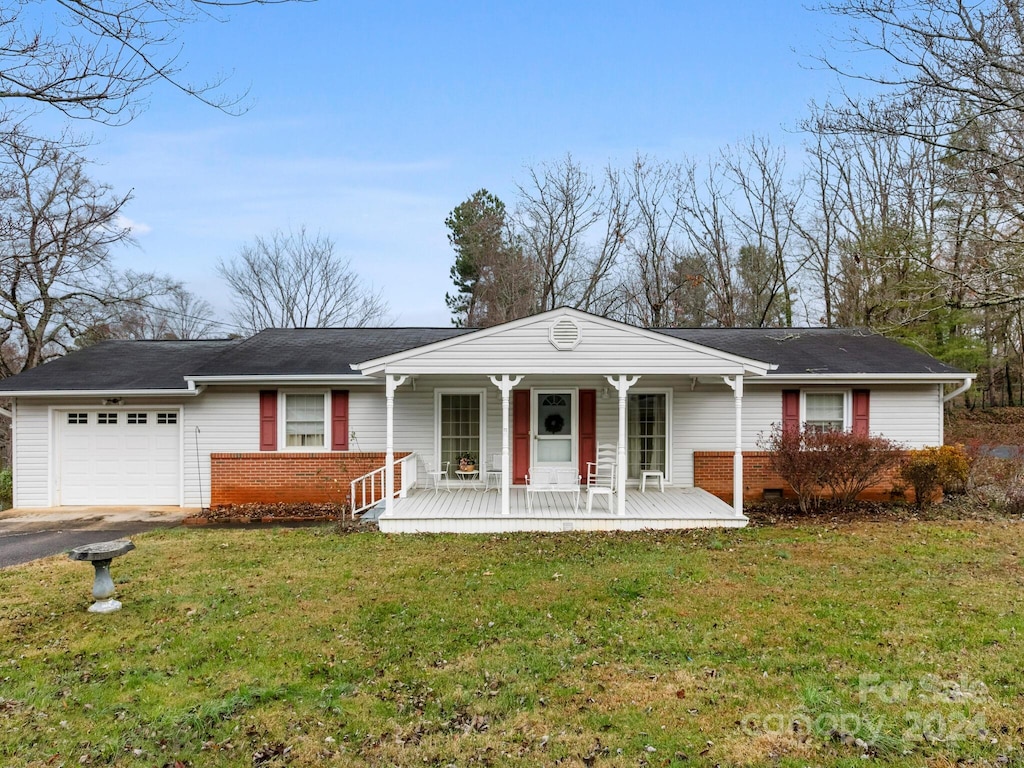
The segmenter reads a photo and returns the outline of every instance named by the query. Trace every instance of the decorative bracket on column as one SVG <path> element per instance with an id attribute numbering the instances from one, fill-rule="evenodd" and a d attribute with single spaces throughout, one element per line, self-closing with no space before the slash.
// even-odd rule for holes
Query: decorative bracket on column
<path id="1" fill-rule="evenodd" d="M 635 385 L 641 376 L 635 376 L 631 377 L 624 375 L 615 376 L 607 375 L 605 377 L 609 384 L 619 392 L 620 397 L 625 395 L 631 387 Z"/>
<path id="2" fill-rule="evenodd" d="M 500 390 L 503 392 L 509 391 L 518 385 L 523 380 L 524 376 L 520 375 L 512 376 L 506 374 L 499 376 L 489 376 L 490 381 Z"/>
<path id="3" fill-rule="evenodd" d="M 407 381 L 409 375 L 398 375 L 388 374 L 386 377 L 386 392 L 387 396 L 393 396 L 396 389 Z"/>

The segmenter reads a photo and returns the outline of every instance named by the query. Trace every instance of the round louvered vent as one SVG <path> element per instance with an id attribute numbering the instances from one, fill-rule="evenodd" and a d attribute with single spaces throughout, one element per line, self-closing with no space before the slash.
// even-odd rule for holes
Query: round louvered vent
<path id="1" fill-rule="evenodd" d="M 569 318 L 562 318 L 556 322 L 550 327 L 549 338 L 550 342 L 556 349 L 563 350 L 570 350 L 576 347 L 581 339 L 581 330 L 575 321 Z"/>

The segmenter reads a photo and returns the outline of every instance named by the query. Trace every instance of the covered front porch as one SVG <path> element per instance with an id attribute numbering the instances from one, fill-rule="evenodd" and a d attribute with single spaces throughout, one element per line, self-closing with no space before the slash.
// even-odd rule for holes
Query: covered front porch
<path id="1" fill-rule="evenodd" d="M 737 514 L 731 505 L 700 488 L 666 488 L 664 492 L 649 489 L 644 494 L 635 488 L 624 496 L 625 513 L 621 515 L 609 511 L 606 497 L 595 497 L 591 512 L 586 512 L 586 488 L 582 492 L 577 510 L 570 496 L 562 493 L 540 494 L 528 510 L 525 488 L 515 485 L 509 491 L 509 512 L 502 514 L 502 493 L 469 487 L 437 492 L 430 489 L 416 489 L 393 501 L 392 510 L 378 519 L 381 531 L 392 533 L 500 533 L 522 531 L 540 531 L 545 532 L 679 529 L 705 527 L 744 527 L 748 518 Z"/>
<path id="2" fill-rule="evenodd" d="M 385 465 L 382 469 L 382 495 L 386 505 L 379 522 L 384 531 L 626 530 L 742 525 L 742 403 L 745 376 L 764 376 L 770 365 L 571 310 L 558 310 L 355 365 L 362 375 L 383 380 L 385 392 Z M 693 486 L 693 449 L 682 432 L 691 432 L 711 403 L 704 390 L 710 386 L 716 414 L 710 427 L 711 445 L 733 447 L 732 506 Z M 456 498 L 415 492 L 420 483 L 397 486 L 395 466 L 396 432 L 403 437 L 397 447 L 420 451 L 423 473 L 435 482 L 455 480 L 461 486 Z M 601 511 L 584 512 L 585 502 L 576 507 L 566 486 L 580 489 L 585 499 L 592 465 L 600 475 L 599 447 L 610 455 Z M 652 475 L 660 479 L 658 496 L 636 492 L 634 484 Z M 485 478 L 497 486 L 493 494 L 471 493 L 469 482 Z M 719 419 L 717 414 L 725 392 L 731 402 Z M 540 494 L 551 497 L 528 506 Z"/>

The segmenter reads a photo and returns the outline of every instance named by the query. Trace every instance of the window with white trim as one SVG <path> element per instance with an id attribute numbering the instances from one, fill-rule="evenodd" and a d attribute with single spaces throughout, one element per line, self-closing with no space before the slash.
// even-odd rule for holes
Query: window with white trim
<path id="1" fill-rule="evenodd" d="M 126 416 L 126 423 L 130 425 L 143 425 L 147 424 L 148 418 L 148 414 L 143 412 L 139 413 L 133 412 L 129 412 Z"/>
<path id="2" fill-rule="evenodd" d="M 97 423 L 101 425 L 116 425 L 118 422 L 118 412 L 103 412 L 97 414 Z"/>
<path id="3" fill-rule="evenodd" d="M 67 413 L 67 424 L 88 424 L 88 413 L 85 412 Z"/>
<path id="4" fill-rule="evenodd" d="M 177 420 L 178 414 L 175 412 L 157 412 L 157 425 L 172 425 L 177 424 Z"/>
<path id="5" fill-rule="evenodd" d="M 479 393 L 459 392 L 443 393 L 439 393 L 439 437 L 440 463 L 449 462 L 449 468 L 452 473 L 460 468 L 460 458 L 472 459 L 474 464 L 479 468 L 483 446 L 482 432 L 483 416 L 482 398 Z"/>
<path id="6" fill-rule="evenodd" d="M 324 394 L 310 394 L 284 393 L 284 445 L 289 448 L 302 447 L 312 447 L 321 448 L 325 446 L 326 400 Z"/>
<path id="7" fill-rule="evenodd" d="M 639 479 L 642 471 L 655 470 L 667 472 L 668 430 L 668 401 L 666 393 L 648 393 L 638 392 L 628 394 L 627 405 L 627 414 L 628 478 Z"/>
<path id="8" fill-rule="evenodd" d="M 833 391 L 829 392 L 806 392 L 802 393 L 804 400 L 803 404 L 804 412 L 802 421 L 806 429 L 816 431 L 845 431 L 848 427 L 848 407 L 846 393 Z"/>

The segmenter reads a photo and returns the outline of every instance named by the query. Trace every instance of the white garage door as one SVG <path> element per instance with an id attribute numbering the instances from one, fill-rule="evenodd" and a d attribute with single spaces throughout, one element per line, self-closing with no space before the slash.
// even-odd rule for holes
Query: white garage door
<path id="1" fill-rule="evenodd" d="M 177 410 L 134 410 L 73 411 L 57 413 L 58 435 L 57 497 L 61 505 L 176 505 L 180 503 L 180 418 Z"/>

